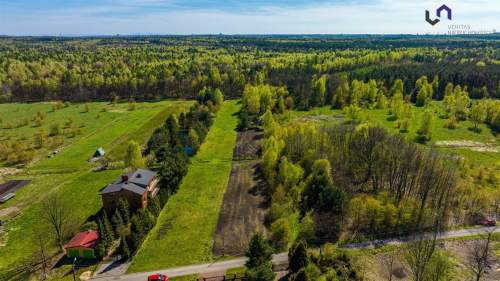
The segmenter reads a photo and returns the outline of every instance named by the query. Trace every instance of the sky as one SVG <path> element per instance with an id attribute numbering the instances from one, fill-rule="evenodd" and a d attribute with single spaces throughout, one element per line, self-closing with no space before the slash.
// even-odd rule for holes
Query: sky
<path id="1" fill-rule="evenodd" d="M 452 30 L 465 30 L 469 32 L 489 32 L 500 29 L 500 0 L 340 0 L 246 0 L 240 1 L 230 0 L 57 0 L 0 0 L 0 35 L 60 35 L 71 36 L 106 35 L 195 34 L 379 34 L 442 34 Z M 436 18 L 436 9 L 444 3 L 452 9 L 452 20 L 448 20 L 444 15 L 438 24 L 432 26 L 425 21 L 425 10 L 429 10 L 432 18 Z"/>

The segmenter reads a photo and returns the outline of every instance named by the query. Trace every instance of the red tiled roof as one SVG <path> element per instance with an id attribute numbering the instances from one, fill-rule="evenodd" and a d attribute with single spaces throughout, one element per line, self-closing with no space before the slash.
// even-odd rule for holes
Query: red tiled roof
<path id="1" fill-rule="evenodd" d="M 83 232 L 79 233 L 72 238 L 70 242 L 65 245 L 64 249 L 71 248 L 80 247 L 91 248 L 96 245 L 99 239 L 99 234 L 95 231 L 85 231 L 87 232 Z"/>

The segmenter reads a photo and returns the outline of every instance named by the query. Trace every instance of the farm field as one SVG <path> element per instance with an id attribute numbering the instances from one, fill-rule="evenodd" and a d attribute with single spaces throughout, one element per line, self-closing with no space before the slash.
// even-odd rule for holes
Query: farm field
<path id="1" fill-rule="evenodd" d="M 47 113 L 45 123 L 58 122 L 63 122 L 64 118 L 72 118 L 86 124 L 81 134 L 65 141 L 64 149 L 52 158 L 40 157 L 39 161 L 20 170 L 17 174 L 6 176 L 5 179 L 31 179 L 32 183 L 19 190 L 14 198 L 4 204 L 0 205 L 0 219 L 7 219 L 7 226 L 6 245 L 0 247 L 0 270 L 12 264 L 17 263 L 28 257 L 36 250 L 34 234 L 38 232 L 44 233 L 48 232 L 41 220 L 43 211 L 41 201 L 50 194 L 57 193 L 67 200 L 72 207 L 72 218 L 77 226 L 99 211 L 101 207 L 101 201 L 98 191 L 121 173 L 121 170 L 110 170 L 99 172 L 90 172 L 94 164 L 87 162 L 97 147 L 103 147 L 112 159 L 122 159 L 123 150 L 119 147 L 133 138 L 143 144 L 153 130 L 160 125 L 168 114 L 179 113 L 187 108 L 192 102 L 178 101 L 164 101 L 153 103 L 137 103 L 135 110 L 128 110 L 128 104 L 118 104 L 102 113 L 101 109 L 106 106 L 111 106 L 104 103 L 88 103 L 89 113 L 80 113 L 82 105 L 74 105 L 58 110 L 54 113 Z M 1 114 L 5 117 L 17 107 L 24 108 L 24 104 L 0 105 Z M 34 112 L 42 110 L 50 110 L 50 104 L 46 103 L 30 104 Z M 25 128 L 21 131 L 16 130 L 18 136 L 22 131 L 26 135 L 33 133 L 32 128 Z M 66 110 L 65 114 L 50 116 Z M 101 116 L 95 121 L 97 114 Z"/>
<path id="2" fill-rule="evenodd" d="M 265 181 L 260 173 L 260 156 L 262 133 L 251 130 L 238 132 L 237 142 L 234 150 L 232 167 L 227 190 L 224 196 L 223 204 L 220 213 L 214 240 L 213 254 L 215 257 L 224 256 L 236 256 L 243 255 L 246 249 L 252 234 L 258 231 L 267 233 L 264 223 L 267 212 L 268 204 L 267 200 L 264 194 L 266 186 Z"/>
<path id="3" fill-rule="evenodd" d="M 236 140 L 236 129 L 238 121 L 237 113 L 240 107 L 237 101 L 225 101 L 222 106 L 205 140 L 197 154 L 191 161 L 187 175 L 185 176 L 177 193 L 171 197 L 159 217 L 156 225 L 149 234 L 136 255 L 133 259 L 128 271 L 137 272 L 211 261 L 212 255 L 213 235 L 215 231 L 219 213 L 231 170 L 231 162 L 233 154 L 233 150 Z"/>
<path id="4" fill-rule="evenodd" d="M 215 257 L 226 256 L 240 256 L 244 254 L 253 233 L 258 232 L 267 233 L 264 223 L 267 210 L 266 198 L 262 193 L 264 189 L 258 174 L 260 160 L 245 160 L 234 162 L 233 164 L 227 190 L 220 213 L 216 232 L 214 236 L 214 243 L 213 254 Z"/>

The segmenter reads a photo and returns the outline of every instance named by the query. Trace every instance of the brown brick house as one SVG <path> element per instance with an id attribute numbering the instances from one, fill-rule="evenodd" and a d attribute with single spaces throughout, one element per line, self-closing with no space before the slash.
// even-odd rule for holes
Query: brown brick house
<path id="1" fill-rule="evenodd" d="M 155 197 L 159 191 L 158 180 L 155 172 L 144 169 L 139 169 L 133 172 L 121 175 L 119 179 L 105 187 L 101 192 L 104 210 L 111 216 L 114 212 L 120 199 L 124 199 L 128 201 L 131 210 L 143 209 L 147 207 L 148 201 L 151 198 Z"/>

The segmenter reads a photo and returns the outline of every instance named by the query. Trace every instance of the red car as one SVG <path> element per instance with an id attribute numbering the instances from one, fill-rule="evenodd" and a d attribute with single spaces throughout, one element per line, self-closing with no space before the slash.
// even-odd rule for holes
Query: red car
<path id="1" fill-rule="evenodd" d="M 165 275 L 159 274 L 155 274 L 148 276 L 148 281 L 168 281 L 169 279 L 169 277 Z"/>
<path id="2" fill-rule="evenodd" d="M 479 222 L 480 225 L 492 227 L 490 226 L 496 226 L 496 221 L 493 219 L 484 219 Z"/>

